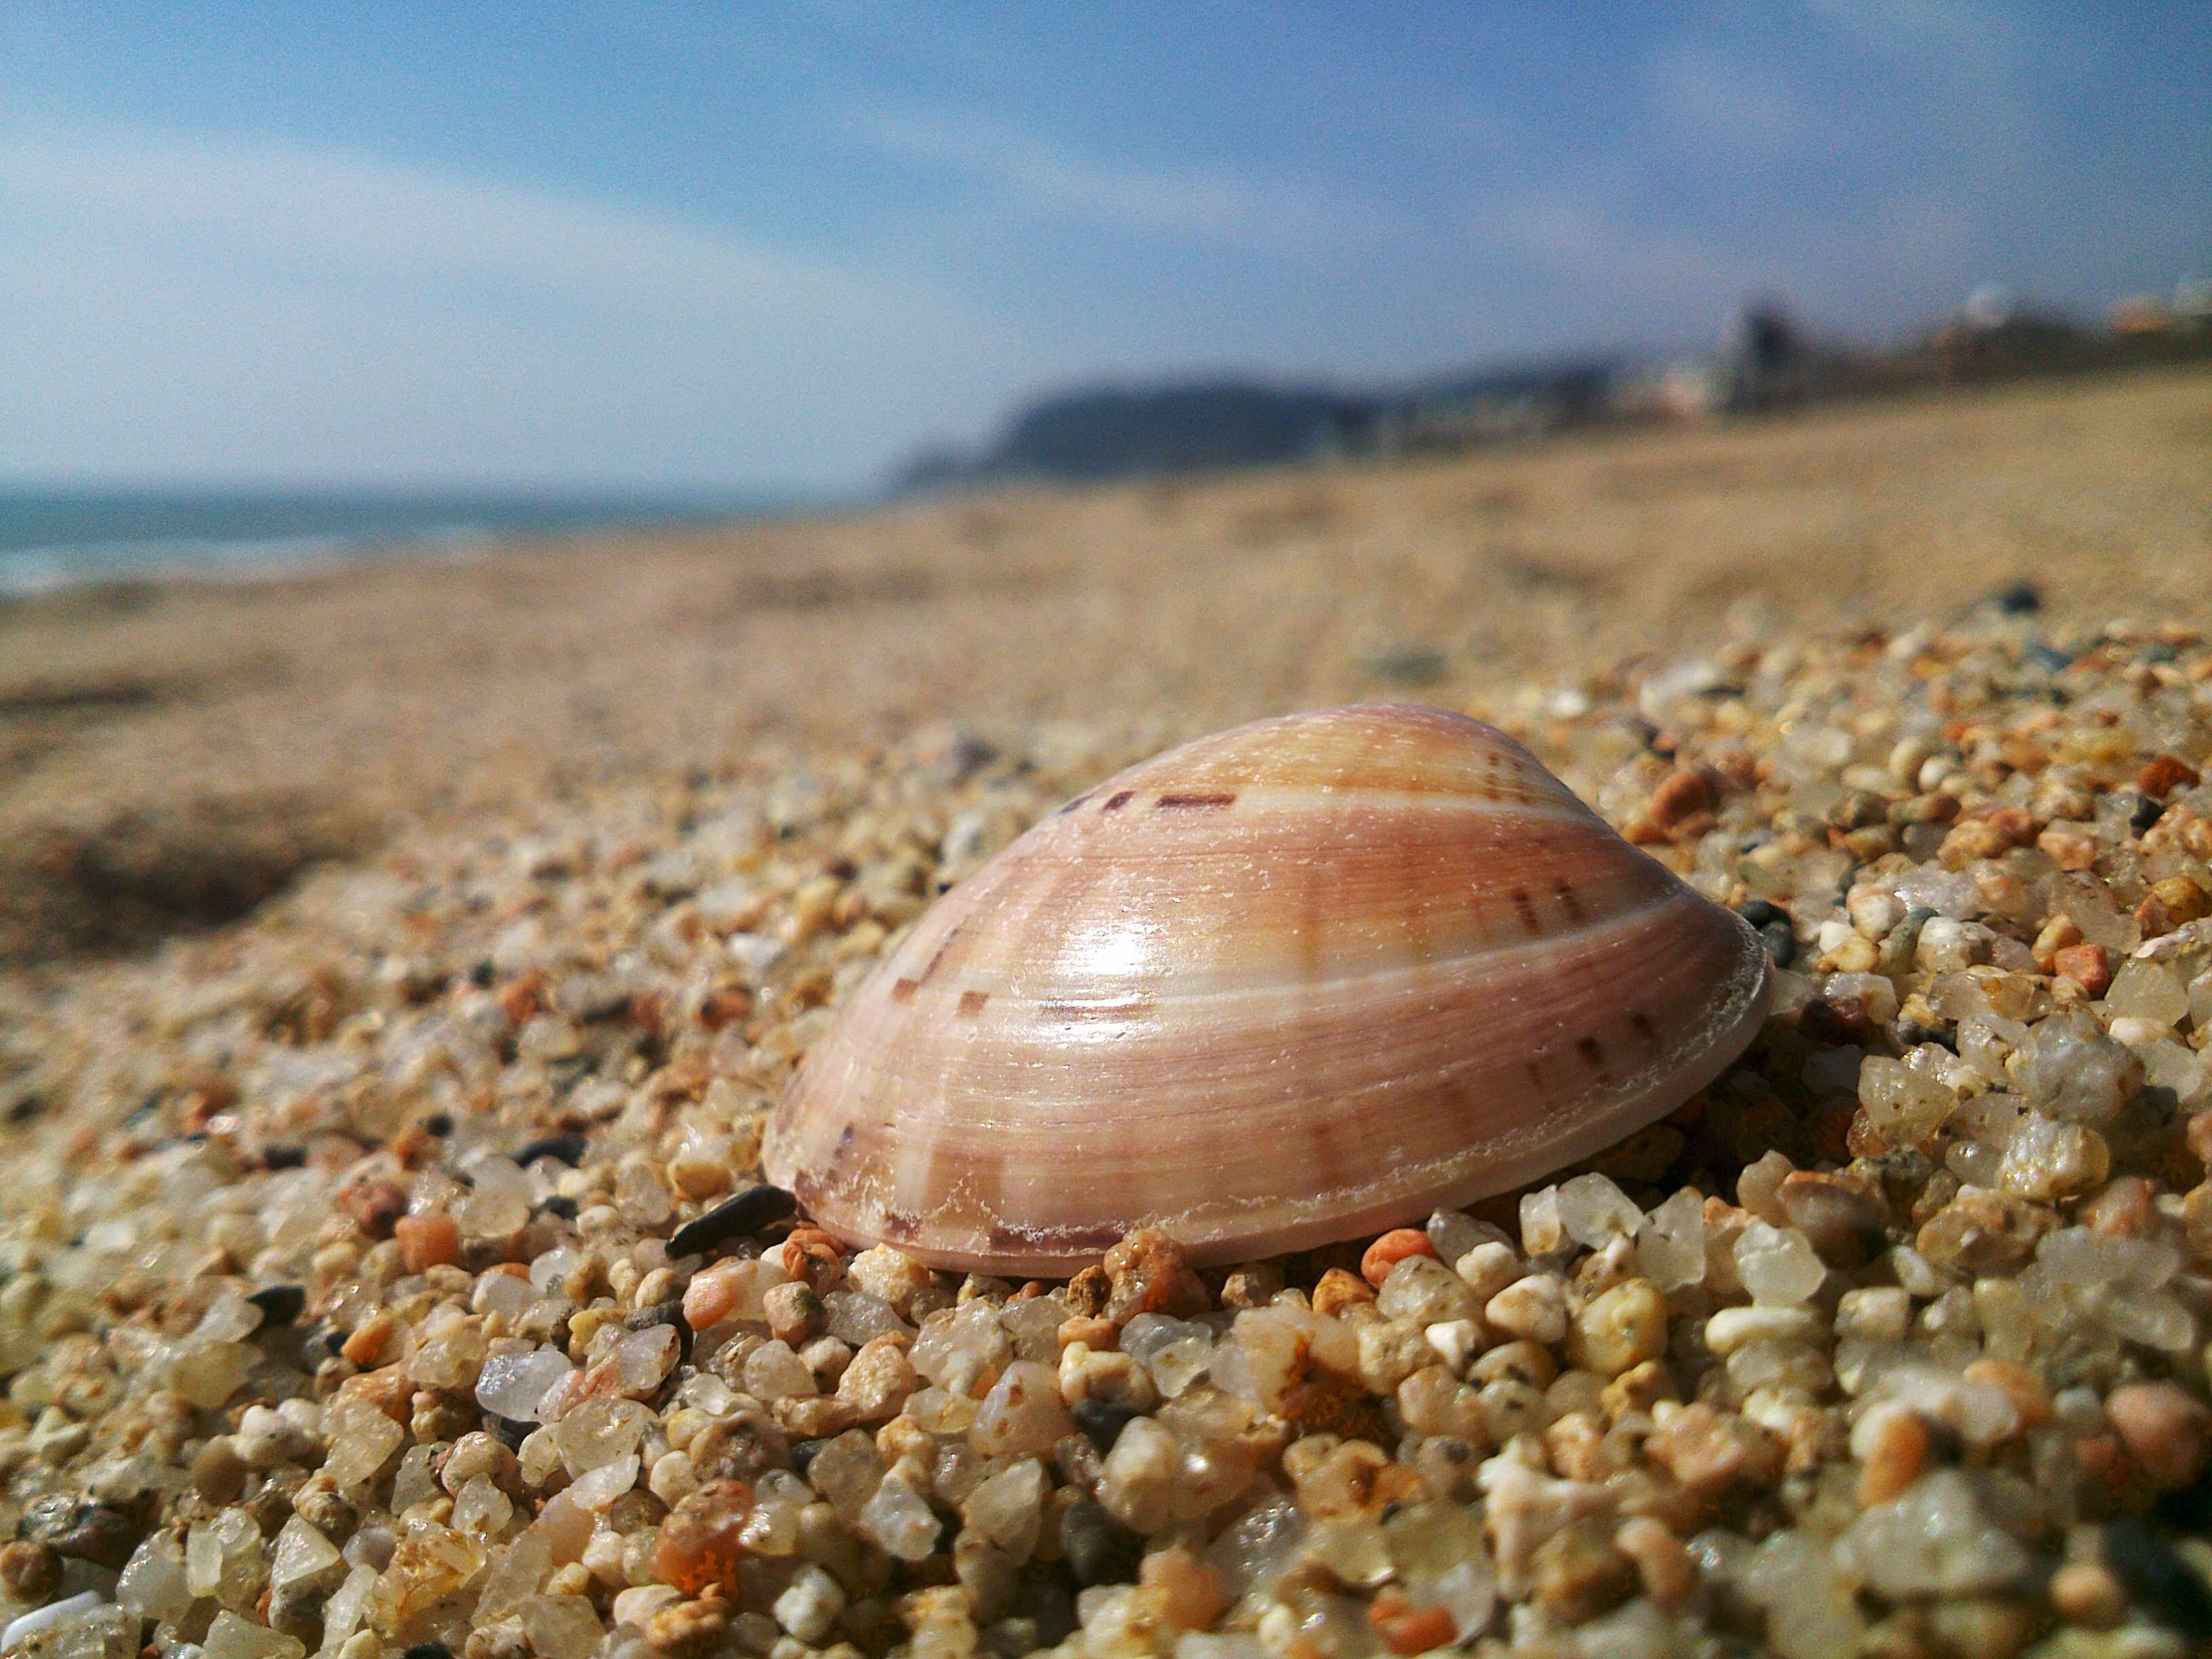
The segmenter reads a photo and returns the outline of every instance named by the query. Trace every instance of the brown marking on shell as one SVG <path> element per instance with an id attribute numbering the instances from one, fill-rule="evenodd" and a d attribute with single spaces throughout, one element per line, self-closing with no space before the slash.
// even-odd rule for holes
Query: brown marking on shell
<path id="1" fill-rule="evenodd" d="M 1715 1077 L 1759 1028 L 1771 970 L 1756 935 L 1622 841 L 1509 738 L 1479 723 L 1436 710 L 1371 706 L 1289 717 L 1220 734 L 1142 763 L 1092 793 L 1099 811 L 1049 817 L 942 900 L 854 994 L 804 1062 L 770 1124 L 764 1158 L 770 1178 L 799 1193 L 814 1220 L 858 1243 L 889 1237 L 933 1265 L 1028 1273 L 1073 1271 L 1138 1223 L 1162 1224 L 1201 1262 L 1240 1260 L 1379 1231 L 1528 1181 L 1593 1152 L 1662 1115 Z M 897 994 L 945 963 L 985 1003 L 960 1018 L 953 998 Z M 1231 797 L 1236 810 L 1122 813 L 1129 800 Z"/>
<path id="2" fill-rule="evenodd" d="M 1571 926 L 1579 927 L 1585 925 L 1589 916 L 1572 884 L 1562 878 L 1554 882 L 1554 893 Z"/>
<path id="3" fill-rule="evenodd" d="M 980 1014 L 989 1001 L 989 994 L 983 991 L 970 989 L 961 992 L 958 1000 L 957 1012 L 958 1016 L 964 1018 L 971 1018 Z"/>
<path id="4" fill-rule="evenodd" d="M 925 984 L 937 973 L 962 930 L 956 926 L 946 932 L 942 940 L 915 977 L 917 986 Z"/>
<path id="5" fill-rule="evenodd" d="M 1526 887 L 1515 887 L 1510 896 L 1517 916 L 1530 938 L 1540 937 L 1543 931 L 1542 925 L 1536 913 L 1532 897 Z"/>
<path id="6" fill-rule="evenodd" d="M 1155 803 L 1158 808 L 1169 810 L 1185 809 L 1224 808 L 1234 804 L 1237 797 L 1232 793 L 1216 793 L 1202 794 L 1163 794 Z"/>
<path id="7" fill-rule="evenodd" d="M 901 976 L 894 981 L 890 994 L 893 1001 L 902 1003 L 910 1000 L 921 986 L 921 981 L 915 978 Z"/>

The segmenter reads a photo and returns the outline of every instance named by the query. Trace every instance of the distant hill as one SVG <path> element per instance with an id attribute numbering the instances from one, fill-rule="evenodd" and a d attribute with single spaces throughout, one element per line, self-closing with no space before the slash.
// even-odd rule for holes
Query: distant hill
<path id="1" fill-rule="evenodd" d="M 2119 301 L 2105 329 L 1976 296 L 1966 313 L 1889 343 L 1852 347 L 1811 337 L 1778 301 L 1755 299 L 1739 309 L 1715 351 L 1644 359 L 1601 354 L 1432 377 L 1409 384 L 1351 389 L 1224 376 L 1134 386 L 1095 386 L 1048 394 L 1020 409 L 992 440 L 973 453 L 941 446 L 917 453 L 894 478 L 903 491 L 951 489 L 1030 479 L 1067 483 L 1292 464 L 1309 460 L 1448 453 L 1595 423 L 1749 415 L 1919 388 L 1981 384 L 2212 358 L 2212 284 L 2183 283 L 2171 304 L 2154 295 Z"/>
<path id="2" fill-rule="evenodd" d="M 1020 409 L 986 447 L 971 455 L 939 446 L 921 452 L 901 471 L 896 483 L 905 490 L 934 489 L 1024 479 L 1075 482 L 1286 464 L 1326 457 L 1390 453 L 1526 429 L 1545 429 L 1595 411 L 1615 380 L 1614 366 L 1603 361 L 1460 375 L 1389 390 L 1348 391 L 1314 385 L 1276 385 L 1233 377 L 1139 386 L 1097 386 L 1047 395 Z"/>

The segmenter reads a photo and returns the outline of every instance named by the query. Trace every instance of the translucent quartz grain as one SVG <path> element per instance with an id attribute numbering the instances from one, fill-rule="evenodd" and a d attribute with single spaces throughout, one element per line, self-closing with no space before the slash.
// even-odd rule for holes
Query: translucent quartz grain
<path id="1" fill-rule="evenodd" d="M 1558 1187 L 1550 1186 L 1523 1194 L 1519 1202 L 1519 1220 L 1522 1249 L 1531 1257 L 1562 1249 L 1569 1242 L 1559 1208 Z"/>
<path id="2" fill-rule="evenodd" d="M 1638 1261 L 1642 1273 L 1665 1292 L 1702 1283 L 1706 1273 L 1706 1251 L 1703 1201 L 1695 1192 L 1685 1188 L 1674 1194 L 1640 1221 L 1637 1231 Z"/>
<path id="3" fill-rule="evenodd" d="M 1644 1215 L 1612 1180 L 1594 1171 L 1574 1177 L 1559 1186 L 1556 1200 L 1560 1224 L 1566 1234 L 1577 1243 L 1592 1249 L 1600 1248 L 1614 1237 L 1633 1237 Z"/>
<path id="4" fill-rule="evenodd" d="M 493 1622 L 520 1606 L 522 1601 L 538 1591 L 553 1568 L 554 1547 L 550 1531 L 542 1526 L 532 1526 L 505 1545 L 488 1571 L 478 1598 L 477 1616 L 482 1622 Z"/>
<path id="5" fill-rule="evenodd" d="M 605 1632 L 589 1599 L 580 1595 L 533 1595 L 521 1602 L 519 1610 L 526 1636 L 539 1659 L 594 1659 Z"/>
<path id="6" fill-rule="evenodd" d="M 368 1565 L 353 1566 L 322 1608 L 322 1617 L 325 1650 L 335 1653 L 359 1630 L 365 1618 L 368 1602 L 378 1578 L 376 1571 Z"/>
<path id="7" fill-rule="evenodd" d="M 1048 1454 L 1061 1437 L 1073 1431 L 1074 1425 L 1060 1397 L 1055 1370 L 1036 1361 L 1017 1361 L 1009 1365 L 985 1398 L 972 1429 L 972 1442 L 987 1456 L 1037 1456 Z"/>
<path id="8" fill-rule="evenodd" d="M 1012 1345 L 1001 1326 L 996 1309 L 980 1298 L 925 1322 L 908 1357 L 918 1374 L 957 1395 L 969 1395 L 988 1378 L 994 1377 L 1012 1358 Z"/>
<path id="9" fill-rule="evenodd" d="M 172 1531 L 154 1532 L 140 1543 L 123 1568 L 116 1587 L 116 1599 L 121 1605 L 158 1622 L 171 1623 L 183 1617 L 195 1597 L 186 1578 L 184 1540 Z"/>
<path id="10" fill-rule="evenodd" d="M 927 1501 L 901 1480 L 884 1480 L 860 1509 L 857 1523 L 860 1531 L 898 1560 L 918 1561 L 926 1559 L 934 1549 L 940 1525 Z"/>
<path id="11" fill-rule="evenodd" d="M 1044 1504 L 1052 1485 L 1037 1459 L 1029 1456 L 985 1479 L 969 1492 L 962 1505 L 963 1516 L 1018 1561 L 1026 1559 L 1034 1547 L 1041 1529 Z"/>
<path id="12" fill-rule="evenodd" d="M 1837 1549 L 1878 1592 L 1904 1597 L 1972 1595 L 2002 1590 L 2016 1583 L 2027 1571 L 2031 1561 L 2022 1545 L 1988 1519 L 1969 1477 L 1958 1469 L 1940 1469 L 1922 1478 L 1898 1499 L 1865 1510 L 1844 1530 Z"/>
<path id="13" fill-rule="evenodd" d="M 240 1509 L 226 1509 L 191 1527 L 186 1535 L 185 1557 L 187 1589 L 196 1596 L 210 1596 L 229 1607 L 246 1605 L 258 1592 L 265 1575 L 261 1533 L 250 1514 Z"/>
<path id="14" fill-rule="evenodd" d="M 1474 1290 L 1451 1269 L 1432 1256 L 1414 1255 L 1393 1265 L 1377 1295 L 1376 1309 L 1387 1318 L 1407 1320 L 1420 1326 L 1476 1316 L 1480 1308 Z"/>
<path id="15" fill-rule="evenodd" d="M 847 1522 L 855 1521 L 882 1481 L 886 1464 L 871 1437 L 856 1429 L 836 1437 L 818 1450 L 807 1468 L 807 1481 Z"/>
<path id="16" fill-rule="evenodd" d="M 746 1391 L 769 1404 L 782 1399 L 809 1397 L 820 1393 L 819 1383 L 811 1371 L 787 1344 L 781 1340 L 771 1340 L 756 1348 L 744 1362 L 744 1380 Z"/>
<path id="17" fill-rule="evenodd" d="M 1914 1146 L 1929 1138 L 1948 1120 L 1959 1103 L 1956 1096 L 1948 1088 L 1896 1060 L 1872 1054 L 1862 1060 L 1857 1073 L 1857 1094 L 1872 1127 L 1891 1146 Z"/>
<path id="18" fill-rule="evenodd" d="M 326 1411 L 325 1428 L 329 1450 L 324 1470 L 343 1488 L 357 1488 L 370 1480 L 405 1439 L 404 1431 L 383 1412 L 364 1401 L 341 1398 Z"/>
<path id="19" fill-rule="evenodd" d="M 204 1659 L 304 1659 L 307 1649 L 301 1641 L 247 1620 L 226 1609 L 217 1613 L 200 1646 Z"/>
<path id="20" fill-rule="evenodd" d="M 1802 1304 L 1815 1295 L 1827 1272 L 1808 1238 L 1795 1228 L 1778 1228 L 1754 1219 L 1738 1236 L 1733 1256 L 1741 1281 L 1759 1304 L 1787 1307 Z"/>
<path id="21" fill-rule="evenodd" d="M 1838 1571 L 1831 1550 L 1796 1532 L 1782 1532 L 1765 1540 L 1744 1564 L 1742 1581 L 1750 1595 L 1768 1610 L 1767 1640 L 1781 1659 L 1850 1659 L 1859 1651 L 1866 1625 L 1852 1595 L 1854 1586 Z"/>
<path id="22" fill-rule="evenodd" d="M 913 1329 L 885 1300 L 851 1290 L 834 1290 L 823 1297 L 827 1333 L 853 1345 L 856 1349 L 878 1335 L 891 1334 L 913 1334 Z"/>
<path id="23" fill-rule="evenodd" d="M 2095 1127 L 2111 1123 L 2142 1085 L 2142 1066 L 2139 1059 L 2102 1031 L 2093 1017 L 2078 1010 L 2056 1014 L 2035 1025 L 2008 1064 L 2014 1085 L 2032 1104 L 2050 1115 Z"/>
<path id="24" fill-rule="evenodd" d="M 508 1354 L 495 1354 L 487 1358 L 478 1374 L 474 1390 L 475 1398 L 485 1410 L 514 1421 L 533 1422 L 539 1420 L 541 1403 L 554 1386 L 565 1382 L 578 1369 L 564 1352 L 549 1346 Z"/>
<path id="25" fill-rule="evenodd" d="M 533 1199 L 527 1176 L 509 1159 L 490 1156 L 475 1161 L 465 1169 L 472 1186 L 451 1206 L 450 1213 L 465 1237 L 481 1238 L 505 1238 L 523 1226 L 529 1219 Z"/>
<path id="26" fill-rule="evenodd" d="M 1438 1211 L 1431 1216 L 1425 1227 L 1438 1260 L 1453 1264 L 1479 1244 L 1500 1237 L 1497 1230 L 1457 1211 Z"/>
<path id="27" fill-rule="evenodd" d="M 321 1533 L 296 1514 L 288 1520 L 276 1538 L 270 1564 L 270 1583 L 272 1592 L 282 1593 L 301 1584 L 342 1573 L 343 1561 L 338 1549 Z"/>
<path id="28" fill-rule="evenodd" d="M 2171 1027 L 2185 1018 L 2190 1012 L 2190 996 L 2179 974 L 2163 963 L 2137 959 L 2125 963 L 2114 973 L 2105 999 L 2108 1012 L 2113 1016 L 2140 1019 L 2161 1027 Z"/>

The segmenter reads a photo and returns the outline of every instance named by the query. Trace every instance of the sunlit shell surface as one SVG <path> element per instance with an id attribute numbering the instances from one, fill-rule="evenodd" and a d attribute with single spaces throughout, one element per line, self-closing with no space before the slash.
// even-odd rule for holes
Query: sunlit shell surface
<path id="1" fill-rule="evenodd" d="M 855 1243 L 888 1242 L 936 1266 L 1024 1273 L 1073 1271 L 1139 1224 L 1161 1225 L 1201 1261 L 1242 1261 L 1370 1232 L 1516 1186 L 1595 1152 L 1668 1112 L 1719 1073 L 1756 1032 L 1771 994 L 1768 958 L 1752 929 L 1629 846 L 1512 740 L 1479 721 L 1425 708 L 1364 705 L 1261 721 L 1152 757 L 1064 805 L 945 896 L 860 988 L 805 1061 L 768 1134 L 766 1169 L 825 1228 Z"/>

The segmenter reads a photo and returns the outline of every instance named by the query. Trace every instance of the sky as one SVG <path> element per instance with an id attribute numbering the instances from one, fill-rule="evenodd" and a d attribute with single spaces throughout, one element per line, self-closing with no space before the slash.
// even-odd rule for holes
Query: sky
<path id="1" fill-rule="evenodd" d="M 925 441 L 975 441 L 1041 388 L 1219 370 L 1357 384 L 1595 349 L 1700 348 L 1746 295 L 1775 295 L 1830 337 L 1876 340 L 1951 313 L 1982 282 L 2082 313 L 2212 269 L 2212 12 L 2199 3 L 2021 7 L 1971 0 L 1780 0 L 1756 6 L 1309 3 L 1107 5 L 750 0 L 735 5 L 63 4 L 0 4 L 0 478 L 69 483 L 386 484 L 829 492 L 864 489 Z"/>

